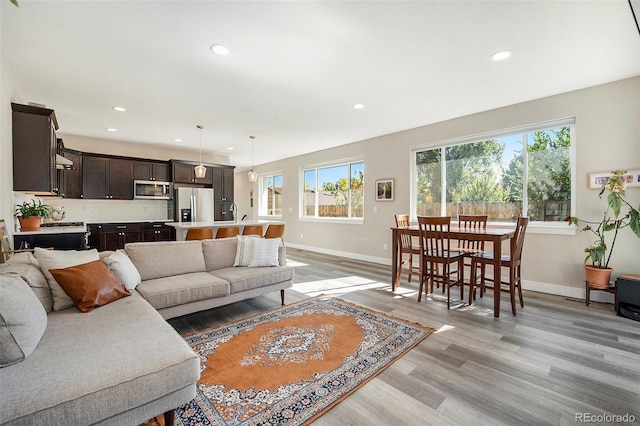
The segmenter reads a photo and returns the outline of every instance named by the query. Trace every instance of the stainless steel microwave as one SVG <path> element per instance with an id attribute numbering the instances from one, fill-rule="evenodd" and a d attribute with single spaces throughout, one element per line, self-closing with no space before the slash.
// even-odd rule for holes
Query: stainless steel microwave
<path id="1" fill-rule="evenodd" d="M 152 181 L 134 180 L 134 199 L 156 199 L 167 200 L 172 199 L 172 183 L 168 182 Z"/>

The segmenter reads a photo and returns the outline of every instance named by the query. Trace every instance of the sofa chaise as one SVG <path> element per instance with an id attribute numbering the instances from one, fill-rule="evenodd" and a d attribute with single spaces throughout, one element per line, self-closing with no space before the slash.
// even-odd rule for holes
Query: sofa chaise
<path id="1" fill-rule="evenodd" d="M 60 303 L 60 289 L 50 282 L 51 258 L 62 255 L 68 259 L 55 266 L 77 268 L 78 261 L 96 255 L 107 264 L 115 253 L 40 251 L 16 254 L 0 267 L 0 363 L 0 424 L 15 425 L 51 424 L 94 424 L 137 425 L 164 412 L 170 419 L 174 409 L 194 398 L 200 373 L 199 358 L 165 319 L 216 307 L 280 289 L 284 304 L 284 289 L 292 286 L 293 268 L 285 265 L 284 246 L 277 248 L 277 266 L 263 267 L 249 264 L 248 260 L 236 267 L 240 246 L 247 252 L 241 237 L 215 240 L 126 244 L 127 257 L 142 281 L 126 296 L 85 313 Z"/>

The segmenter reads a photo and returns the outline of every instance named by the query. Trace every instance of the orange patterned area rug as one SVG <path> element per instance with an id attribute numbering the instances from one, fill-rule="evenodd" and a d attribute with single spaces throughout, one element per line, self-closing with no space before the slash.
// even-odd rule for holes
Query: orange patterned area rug
<path id="1" fill-rule="evenodd" d="M 375 376 L 433 332 L 433 329 L 332 297 L 319 296 L 272 310 L 240 321 L 186 336 L 186 340 L 201 358 L 201 377 L 195 399 L 175 411 L 178 425 L 249 425 L 306 424 L 321 415 Z"/>

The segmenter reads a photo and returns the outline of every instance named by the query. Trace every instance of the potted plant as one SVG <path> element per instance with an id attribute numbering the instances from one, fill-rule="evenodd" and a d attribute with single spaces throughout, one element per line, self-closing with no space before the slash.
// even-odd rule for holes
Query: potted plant
<path id="1" fill-rule="evenodd" d="M 19 218 L 21 230 L 26 231 L 30 231 L 39 230 L 42 218 L 48 218 L 52 216 L 52 207 L 34 199 L 30 202 L 26 201 L 16 206 L 15 215 Z"/>
<path id="2" fill-rule="evenodd" d="M 585 266 L 586 279 L 592 287 L 605 288 L 609 286 L 610 277 L 613 270 L 609 265 L 618 233 L 622 229 L 628 227 L 640 238 L 640 206 L 636 209 L 625 199 L 626 185 L 625 175 L 627 171 L 615 170 L 604 182 L 599 193 L 600 199 L 606 191 L 607 195 L 607 206 L 600 221 L 589 221 L 570 216 L 565 219 L 571 225 L 584 226 L 581 231 L 590 231 L 597 237 L 593 244 L 584 249 L 587 254 L 584 262 Z M 611 242 L 607 245 L 606 234 L 612 234 Z M 627 213 L 620 215 L 624 208 Z"/>

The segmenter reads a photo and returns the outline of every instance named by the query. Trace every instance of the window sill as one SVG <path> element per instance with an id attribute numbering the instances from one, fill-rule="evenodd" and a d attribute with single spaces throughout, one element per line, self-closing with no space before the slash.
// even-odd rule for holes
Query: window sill
<path id="1" fill-rule="evenodd" d="M 317 217 L 300 217 L 299 220 L 301 222 L 305 222 L 328 223 L 334 223 L 349 224 L 360 225 L 364 224 L 364 218 L 343 218 L 321 217 L 323 218 Z"/>

